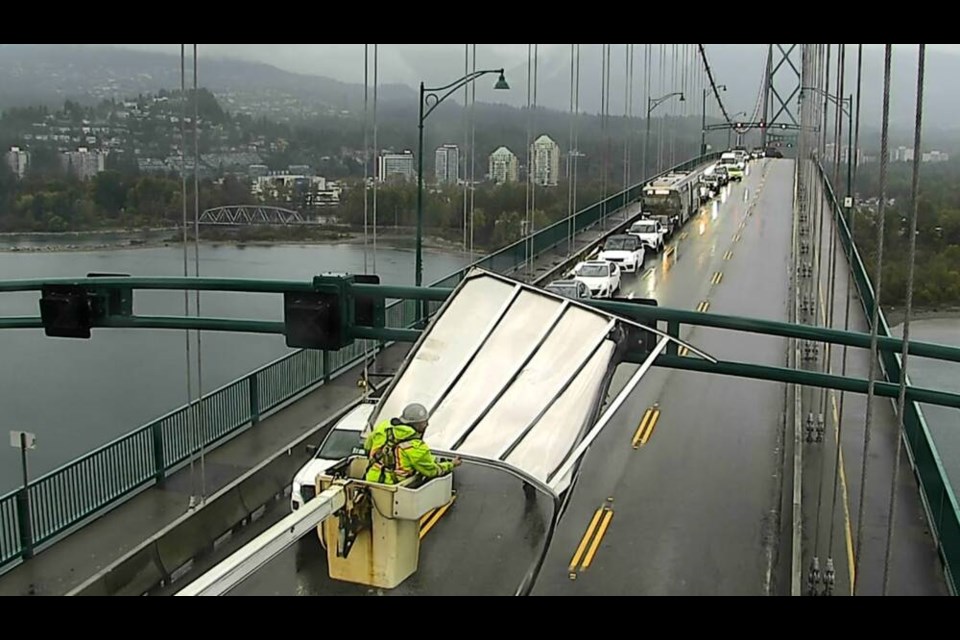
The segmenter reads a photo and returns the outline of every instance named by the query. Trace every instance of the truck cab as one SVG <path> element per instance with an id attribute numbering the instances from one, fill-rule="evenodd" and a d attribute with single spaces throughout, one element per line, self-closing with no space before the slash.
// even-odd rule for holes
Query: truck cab
<path id="1" fill-rule="evenodd" d="M 727 172 L 731 180 L 742 181 L 745 174 L 745 164 L 736 152 L 727 152 L 722 155 L 720 161 L 720 165 L 726 167 Z"/>

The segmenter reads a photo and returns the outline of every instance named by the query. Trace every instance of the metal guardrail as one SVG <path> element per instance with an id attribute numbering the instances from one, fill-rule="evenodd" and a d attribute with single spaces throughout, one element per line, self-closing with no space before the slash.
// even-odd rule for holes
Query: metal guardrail
<path id="1" fill-rule="evenodd" d="M 906 448 L 918 482 L 931 529 L 937 542 L 948 584 L 954 595 L 960 593 L 960 509 L 955 491 L 946 472 L 919 404 L 910 400 L 905 405 L 903 420 Z M 876 299 L 874 289 L 851 234 L 848 224 L 825 171 L 818 160 L 817 165 L 825 192 L 832 207 L 841 242 L 852 269 L 853 277 L 868 324 L 872 326 L 872 315 Z M 900 353 L 891 351 L 880 352 L 880 362 L 886 381 L 898 384 L 902 374 Z M 881 337 L 892 338 L 889 326 L 880 308 L 878 333 Z"/>
<path id="2" fill-rule="evenodd" d="M 38 548 L 66 534 L 91 518 L 113 508 L 187 463 L 192 453 L 217 447 L 245 427 L 255 425 L 267 414 L 311 388 L 327 382 L 360 363 L 377 345 L 370 341 L 359 341 L 336 352 L 300 350 L 282 357 L 249 374 L 203 396 L 201 400 L 179 408 L 29 483 L 29 509 L 22 489 L 0 497 L 0 570 L 20 558 L 29 558 Z M 540 231 L 506 247 L 431 285 L 444 288 L 454 288 L 473 267 L 504 273 L 561 245 L 569 237 L 592 227 L 606 216 L 638 198 L 646 179 Z M 386 327 L 409 328 L 416 322 L 416 301 L 402 299 L 387 306 Z M 683 171 L 720 156 L 715 153 L 689 160 L 664 172 Z M 202 442 L 191 436 L 191 430 L 197 423 L 207 425 Z M 23 535 L 28 519 L 32 526 L 32 536 Z M 430 302 L 430 313 L 434 313 L 442 303 Z"/>

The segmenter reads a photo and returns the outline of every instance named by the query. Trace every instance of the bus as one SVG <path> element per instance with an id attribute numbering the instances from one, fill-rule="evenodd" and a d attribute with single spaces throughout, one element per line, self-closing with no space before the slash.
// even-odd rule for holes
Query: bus
<path id="1" fill-rule="evenodd" d="M 695 215 L 700 205 L 700 172 L 672 173 L 657 179 L 646 186 L 643 191 L 642 202 L 642 209 L 643 215 L 649 218 L 659 218 L 664 215 L 669 221 L 671 229 L 675 230 L 684 225 L 691 216 Z"/>

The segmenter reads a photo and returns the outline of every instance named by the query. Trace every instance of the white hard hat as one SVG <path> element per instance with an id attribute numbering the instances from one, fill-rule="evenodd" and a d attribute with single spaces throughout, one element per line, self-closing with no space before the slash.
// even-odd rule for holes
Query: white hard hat
<path id="1" fill-rule="evenodd" d="M 408 424 L 414 424 L 427 422 L 429 415 L 427 409 L 421 404 L 413 403 L 406 406 L 401 417 L 402 421 Z"/>

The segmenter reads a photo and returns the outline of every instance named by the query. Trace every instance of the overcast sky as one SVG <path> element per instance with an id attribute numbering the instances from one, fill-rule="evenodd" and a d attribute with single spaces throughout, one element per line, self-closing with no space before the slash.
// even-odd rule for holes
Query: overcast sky
<path id="1" fill-rule="evenodd" d="M 199 44 L 200 55 L 230 57 L 267 63 L 290 71 L 323 75 L 350 82 L 362 82 L 363 44 Z M 464 44 L 380 44 L 381 78 L 386 82 L 401 82 L 412 84 L 428 70 L 416 68 L 416 62 L 425 58 L 453 59 L 462 62 Z M 478 65 L 509 66 L 526 63 L 527 44 L 479 44 Z M 179 53 L 179 44 L 123 44 L 118 46 L 147 50 Z M 569 44 L 540 44 L 540 53 L 544 56 L 568 55 Z M 928 47 L 956 53 L 960 51 L 960 44 L 932 44 Z M 761 47 L 766 45 L 746 44 L 712 44 L 707 47 Z M 895 47 L 912 47 L 917 45 L 895 45 Z M 580 45 L 584 47 L 599 47 L 599 45 Z M 867 45 L 872 48 L 883 45 Z"/>

